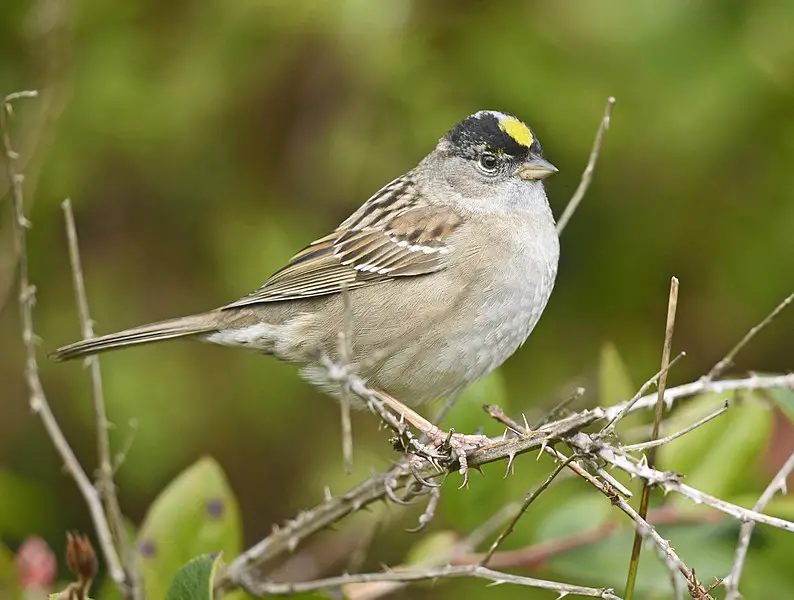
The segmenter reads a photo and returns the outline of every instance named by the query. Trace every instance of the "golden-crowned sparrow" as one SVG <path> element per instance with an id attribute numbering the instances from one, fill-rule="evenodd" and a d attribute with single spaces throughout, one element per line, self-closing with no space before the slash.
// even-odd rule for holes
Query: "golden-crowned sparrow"
<path id="1" fill-rule="evenodd" d="M 349 322 L 352 367 L 372 387 L 410 404 L 451 396 L 503 363 L 526 340 L 546 306 L 555 281 L 559 252 L 558 238 L 542 180 L 558 170 L 542 157 L 540 146 L 532 130 L 512 114 L 481 110 L 455 125 L 414 169 L 387 184 L 331 233 L 311 243 L 256 291 L 233 303 L 205 313 L 172 319 L 70 344 L 57 350 L 52 357 L 63 360 L 138 344 L 188 337 L 223 345 L 245 347 L 303 364 L 302 375 L 337 396 L 341 390 L 317 357 L 339 360 L 339 334 Z"/>

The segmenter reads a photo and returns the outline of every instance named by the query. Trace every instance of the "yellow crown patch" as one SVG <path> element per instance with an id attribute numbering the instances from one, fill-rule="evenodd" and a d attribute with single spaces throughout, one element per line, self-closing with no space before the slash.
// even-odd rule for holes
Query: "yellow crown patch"
<path id="1" fill-rule="evenodd" d="M 506 133 L 518 143 L 528 148 L 531 146 L 534 140 L 532 133 L 528 126 L 519 120 L 513 117 L 505 117 L 499 120 L 499 128 Z"/>

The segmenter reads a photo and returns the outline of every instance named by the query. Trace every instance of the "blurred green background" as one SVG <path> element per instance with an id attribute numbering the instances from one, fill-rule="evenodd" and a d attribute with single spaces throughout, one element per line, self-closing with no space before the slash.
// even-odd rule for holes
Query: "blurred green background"
<path id="1" fill-rule="evenodd" d="M 380 186 L 414 165 L 457 120 L 481 108 L 510 111 L 531 123 L 559 174 L 547 186 L 557 216 L 577 185 L 608 95 L 618 102 L 590 192 L 563 235 L 560 271 L 553 298 L 532 338 L 489 383 L 509 409 L 539 414 L 578 384 L 588 389 L 584 404 L 597 402 L 602 346 L 611 340 L 623 358 L 627 376 L 636 386 L 658 369 L 669 278 L 682 281 L 674 348 L 689 352 L 671 376 L 674 384 L 698 377 L 794 287 L 794 3 L 786 0 L 626 2 L 324 1 L 212 0 L 198 1 L 4 0 L 0 23 L 0 91 L 34 88 L 44 97 L 17 105 L 12 134 L 27 176 L 30 276 L 37 288 L 36 331 L 42 337 L 41 372 L 51 404 L 78 455 L 90 469 L 95 463 L 89 379 L 79 364 L 51 364 L 43 354 L 79 336 L 60 202 L 69 196 L 74 204 L 92 313 L 99 333 L 220 305 L 254 290 L 304 244 L 333 228 Z M 122 507 L 137 525 L 156 496 L 179 472 L 205 454 L 217 459 L 239 501 L 247 545 L 268 533 L 271 526 L 320 501 L 325 484 L 338 493 L 395 458 L 371 415 L 354 416 L 356 473 L 343 473 L 337 406 L 298 378 L 294 367 L 238 351 L 178 341 L 104 356 L 102 362 L 114 450 L 133 442 L 118 476 Z M 60 552 L 65 529 L 92 531 L 85 507 L 26 401 L 10 232 L 10 197 L 5 197 L 0 232 L 0 537 L 13 549 L 28 535 L 40 534 Z M 459 492 L 451 480 L 434 527 L 466 534 L 504 502 L 515 499 L 552 467 L 527 456 L 518 463 L 518 476 L 502 483 L 500 466 Z M 785 417 L 771 417 L 733 491 L 757 495 L 794 444 Z M 787 312 L 740 356 L 735 370 L 785 371 L 794 367 L 794 311 Z M 378 534 L 366 565 L 397 564 L 418 539 L 402 531 L 417 515 L 392 509 L 392 526 Z M 542 539 L 553 505 L 584 491 L 583 484 L 569 482 L 522 521 L 511 548 Z M 548 593 L 520 590 L 488 591 L 477 581 L 404 591 L 404 597 L 554 597 Z M 525 573 L 599 585 L 608 567 L 573 571 L 551 564 Z M 448 422 L 459 429 L 487 422 L 472 398 Z M 794 541 L 771 532 L 767 543 L 794 553 Z M 351 543 L 349 531 L 322 551 L 333 556 Z M 621 551 L 620 571 L 607 584 L 623 581 L 628 552 Z M 724 548 L 732 547 L 736 531 L 728 529 Z M 337 557 L 328 568 L 344 567 L 346 556 Z"/>

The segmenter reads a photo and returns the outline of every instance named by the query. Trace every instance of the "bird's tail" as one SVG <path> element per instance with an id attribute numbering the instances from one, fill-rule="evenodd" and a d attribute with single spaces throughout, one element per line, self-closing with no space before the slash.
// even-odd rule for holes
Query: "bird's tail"
<path id="1" fill-rule="evenodd" d="M 216 331 L 218 327 L 210 313 L 199 314 L 176 318 L 141 326 L 94 338 L 82 340 L 62 347 L 51 353 L 50 357 L 57 361 L 70 360 L 106 351 L 137 345 L 191 336 Z"/>

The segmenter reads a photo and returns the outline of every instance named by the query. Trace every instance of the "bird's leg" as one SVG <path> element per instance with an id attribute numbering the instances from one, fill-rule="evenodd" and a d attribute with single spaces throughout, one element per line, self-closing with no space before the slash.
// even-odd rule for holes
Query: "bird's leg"
<path id="1" fill-rule="evenodd" d="M 418 431 L 422 433 L 431 444 L 433 448 L 448 454 L 450 458 L 457 460 L 460 466 L 459 471 L 464 478 L 463 486 L 467 485 L 468 479 L 468 454 L 475 450 L 494 442 L 485 435 L 476 435 L 458 434 L 452 430 L 445 432 L 412 409 L 383 391 L 377 391 L 378 399 L 405 420 L 412 424 Z M 437 454 L 433 452 L 431 456 Z"/>

